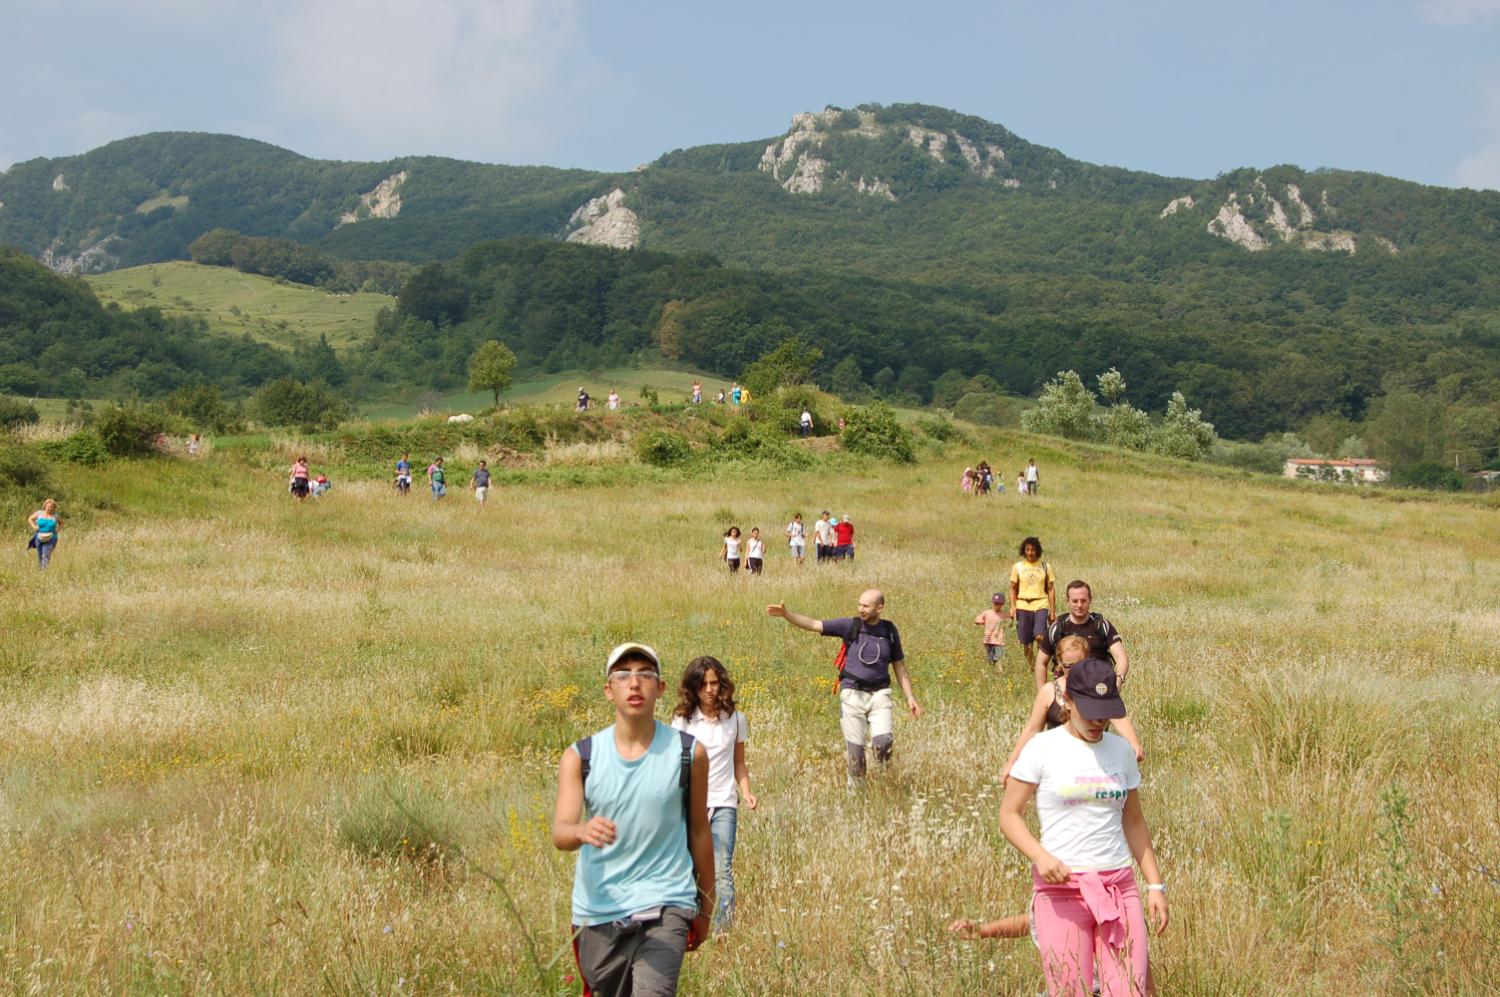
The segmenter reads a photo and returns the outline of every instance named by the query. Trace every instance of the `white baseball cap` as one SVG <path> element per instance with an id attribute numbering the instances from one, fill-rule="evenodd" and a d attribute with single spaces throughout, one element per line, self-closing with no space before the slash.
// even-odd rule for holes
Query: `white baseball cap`
<path id="1" fill-rule="evenodd" d="M 640 643 L 627 642 L 616 646 L 608 655 L 606 665 L 606 676 L 610 673 L 615 664 L 628 655 L 637 655 L 649 659 L 659 672 L 661 668 L 659 657 L 654 649 L 647 645 Z"/>

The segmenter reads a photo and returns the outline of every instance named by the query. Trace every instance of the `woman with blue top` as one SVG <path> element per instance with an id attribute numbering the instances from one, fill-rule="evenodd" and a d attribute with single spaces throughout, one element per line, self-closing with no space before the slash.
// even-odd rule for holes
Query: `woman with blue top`
<path id="1" fill-rule="evenodd" d="M 49 497 L 44 502 L 41 510 L 32 513 L 29 518 L 29 524 L 33 534 L 28 546 L 36 549 L 41 570 L 46 570 L 49 566 L 52 554 L 56 547 L 58 534 L 61 526 L 61 519 L 56 515 L 57 503 Z"/>

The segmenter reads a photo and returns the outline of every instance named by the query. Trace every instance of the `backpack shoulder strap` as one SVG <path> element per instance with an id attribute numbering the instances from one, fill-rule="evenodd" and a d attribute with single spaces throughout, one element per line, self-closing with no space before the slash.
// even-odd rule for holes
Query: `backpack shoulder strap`
<path id="1" fill-rule="evenodd" d="M 581 779 L 586 783 L 590 768 L 590 763 L 592 744 L 592 736 L 585 736 L 577 741 L 573 746 L 580 758 L 581 764 Z"/>
<path id="2" fill-rule="evenodd" d="M 843 638 L 843 642 L 846 647 L 851 645 L 859 639 L 862 631 L 862 620 L 856 616 L 852 622 L 848 635 Z"/>
<path id="3" fill-rule="evenodd" d="M 692 777 L 692 768 L 694 752 L 696 741 L 693 735 L 684 730 L 679 732 L 681 747 L 681 760 L 679 776 L 679 787 L 682 793 L 682 800 L 684 820 L 688 820 L 690 813 L 690 804 Z"/>

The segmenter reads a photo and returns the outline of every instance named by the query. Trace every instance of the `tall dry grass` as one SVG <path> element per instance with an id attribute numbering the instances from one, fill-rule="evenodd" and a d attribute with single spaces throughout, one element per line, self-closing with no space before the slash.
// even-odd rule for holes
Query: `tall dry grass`
<path id="1" fill-rule="evenodd" d="M 948 920 L 1022 911 L 1030 887 L 1024 861 L 998 836 L 996 775 L 1029 700 L 1030 680 L 1013 646 L 1000 676 L 986 666 L 971 619 L 1003 581 L 1021 536 L 1040 534 L 1059 576 L 1093 581 L 1100 609 L 1124 631 L 1134 664 L 1126 695 L 1147 749 L 1142 794 L 1171 890 L 1174 925 L 1152 947 L 1161 994 L 1493 993 L 1500 933 L 1500 780 L 1499 545 L 1489 509 L 1451 501 L 1396 502 L 1149 465 L 1050 464 L 1040 500 L 962 498 L 947 464 L 872 468 L 868 479 L 662 481 L 581 488 L 497 488 L 483 511 L 459 487 L 444 501 L 392 495 L 385 482 L 342 481 L 324 500 L 292 505 L 277 474 L 246 472 L 216 456 L 188 467 L 133 463 L 77 472 L 74 491 L 110 493 L 115 507 L 70 528 L 46 577 L 17 555 L 0 565 L 0 720 L 8 742 L 0 780 L 0 819 L 11 860 L 0 866 L 0 981 L 15 993 L 258 992 L 575 993 L 566 930 L 573 857 L 552 850 L 548 833 L 557 756 L 568 742 L 609 722 L 598 672 L 606 649 L 627 637 L 653 642 L 673 673 L 695 654 L 714 653 L 730 664 L 751 724 L 750 766 L 763 806 L 740 820 L 737 928 L 687 960 L 685 993 L 1035 994 L 1041 979 L 1030 943 L 965 943 L 946 935 Z M 866 585 L 885 588 L 928 715 L 898 724 L 896 761 L 858 795 L 845 792 L 828 643 L 763 616 L 770 600 L 821 616 L 847 614 Z M 861 555 L 853 565 L 795 568 L 777 538 L 795 510 L 811 518 L 825 507 L 855 516 Z M 765 576 L 730 578 L 714 557 L 729 522 L 770 537 Z"/>

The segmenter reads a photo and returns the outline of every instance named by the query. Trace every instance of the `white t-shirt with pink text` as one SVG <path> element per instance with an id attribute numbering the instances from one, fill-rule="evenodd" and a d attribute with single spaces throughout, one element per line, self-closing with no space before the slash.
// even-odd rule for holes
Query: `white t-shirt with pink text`
<path id="1" fill-rule="evenodd" d="M 1030 738 L 1011 770 L 1010 777 L 1035 785 L 1043 848 L 1075 872 L 1111 870 L 1130 867 L 1132 856 L 1123 831 L 1122 813 L 1128 792 L 1139 787 L 1141 779 L 1134 752 L 1125 739 L 1107 731 L 1098 743 L 1089 743 L 1071 734 L 1066 724 Z"/>

